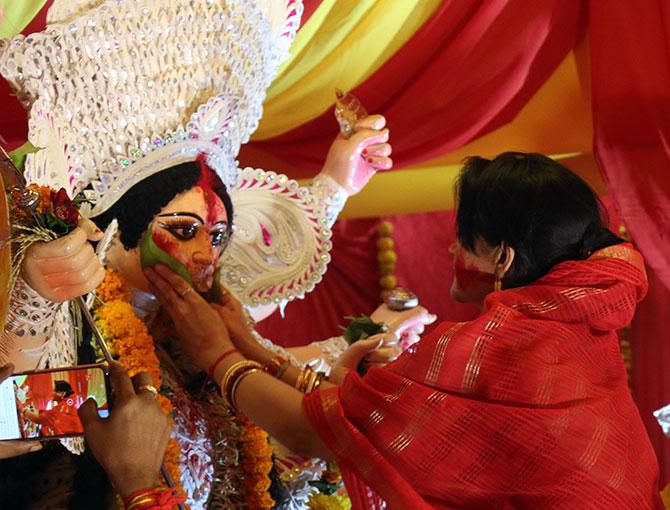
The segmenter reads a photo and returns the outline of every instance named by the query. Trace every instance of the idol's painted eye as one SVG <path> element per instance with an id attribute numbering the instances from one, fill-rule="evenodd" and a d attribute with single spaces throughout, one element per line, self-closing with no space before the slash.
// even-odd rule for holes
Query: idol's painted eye
<path id="1" fill-rule="evenodd" d="M 224 243 L 226 231 L 223 229 L 219 229 L 215 230 L 210 233 L 212 246 L 217 247 L 223 246 L 221 245 Z"/>
<path id="2" fill-rule="evenodd" d="M 232 229 L 224 222 L 219 222 L 210 232 L 211 242 L 213 247 L 225 249 L 229 242 L 232 233 Z"/>
<path id="3" fill-rule="evenodd" d="M 199 222 L 174 220 L 172 221 L 159 222 L 159 225 L 163 228 L 167 230 L 179 240 L 185 241 L 193 239 L 196 235 L 200 226 Z"/>

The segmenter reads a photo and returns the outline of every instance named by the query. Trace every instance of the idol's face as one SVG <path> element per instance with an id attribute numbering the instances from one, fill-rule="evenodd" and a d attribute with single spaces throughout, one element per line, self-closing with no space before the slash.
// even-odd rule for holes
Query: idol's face
<path id="1" fill-rule="evenodd" d="M 482 239 L 477 239 L 475 243 L 475 251 L 469 251 L 458 242 L 453 243 L 448 250 L 453 257 L 454 276 L 451 289 L 451 297 L 456 301 L 466 303 L 482 303 L 487 294 L 493 291 L 495 282 L 496 259 L 494 249 L 489 246 Z"/>
<path id="2" fill-rule="evenodd" d="M 161 210 L 152 223 L 150 232 L 156 245 L 185 266 L 193 281 L 193 287 L 199 292 L 206 292 L 212 287 L 215 270 L 228 241 L 228 217 L 222 200 L 205 184 L 199 184 L 189 190 L 179 194 Z"/>

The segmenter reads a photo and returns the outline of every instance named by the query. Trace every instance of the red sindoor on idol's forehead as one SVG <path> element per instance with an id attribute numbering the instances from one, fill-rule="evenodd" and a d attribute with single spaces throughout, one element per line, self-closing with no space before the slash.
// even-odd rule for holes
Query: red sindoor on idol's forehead
<path id="1" fill-rule="evenodd" d="M 215 181 L 217 177 L 214 171 L 206 164 L 206 154 L 200 153 L 197 159 L 200 169 L 200 177 L 196 185 L 202 189 L 204 193 L 208 212 L 207 219 L 208 227 L 213 226 L 225 211 L 225 208 L 220 198 L 214 191 Z"/>

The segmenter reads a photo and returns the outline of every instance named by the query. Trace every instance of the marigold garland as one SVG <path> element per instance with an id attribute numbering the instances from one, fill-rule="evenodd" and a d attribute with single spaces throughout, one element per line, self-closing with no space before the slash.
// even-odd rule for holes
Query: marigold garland
<path id="1" fill-rule="evenodd" d="M 97 325 L 103 335 L 108 341 L 111 352 L 131 376 L 139 372 L 147 372 L 151 375 L 155 385 L 160 388 L 160 363 L 156 355 L 153 338 L 143 321 L 136 317 L 130 303 L 131 291 L 117 271 L 107 270 L 104 280 L 96 290 L 96 295 L 101 303 L 94 310 Z M 271 482 L 269 475 L 273 467 L 273 451 L 268 441 L 268 434 L 243 416 L 237 416 L 242 429 L 240 439 L 241 467 L 245 473 L 244 486 L 247 497 L 247 507 L 259 510 L 271 510 L 276 503 L 269 494 Z M 180 480 L 181 474 L 179 466 L 181 454 L 179 446 L 175 439 L 170 439 L 163 462 L 176 484 Z M 172 405 L 169 399 L 159 394 L 157 398 L 164 411 L 170 416 L 172 410 Z M 180 494 L 184 495 L 183 489 L 179 487 Z"/>
<path id="2" fill-rule="evenodd" d="M 156 387 L 161 388 L 160 373 L 160 364 L 154 348 L 154 341 L 144 322 L 137 318 L 130 303 L 130 289 L 115 270 L 106 270 L 105 278 L 97 289 L 96 294 L 100 301 L 94 309 L 96 324 L 109 344 L 110 350 L 131 377 L 140 372 L 146 372 L 150 374 Z M 164 460 L 165 465 L 180 494 L 186 496 L 179 483 L 181 472 L 179 466 L 181 454 L 179 445 L 175 438 L 168 442 Z M 169 399 L 159 394 L 157 400 L 166 414 L 170 416 L 173 409 Z"/>
<path id="3" fill-rule="evenodd" d="M 240 437 L 241 445 L 241 466 L 245 473 L 244 486 L 246 491 L 248 508 L 260 510 L 271 510 L 276 503 L 269 494 L 271 481 L 269 476 L 273 466 L 273 451 L 268 441 L 268 434 L 245 417 L 239 415 L 238 420 L 244 429 Z"/>

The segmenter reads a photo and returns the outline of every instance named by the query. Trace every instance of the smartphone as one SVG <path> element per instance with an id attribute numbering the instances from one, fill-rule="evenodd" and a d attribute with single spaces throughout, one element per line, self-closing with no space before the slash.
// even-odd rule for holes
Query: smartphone
<path id="1" fill-rule="evenodd" d="M 14 440 L 19 439 L 42 440 L 83 435 L 83 428 L 77 413 L 80 406 L 90 397 L 96 400 L 101 418 L 108 417 L 109 411 L 110 395 L 108 381 L 108 373 L 106 365 L 97 364 L 26 372 L 12 375 L 0 384 L 0 440 Z"/>

